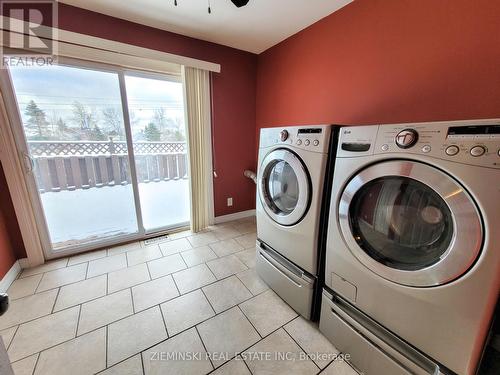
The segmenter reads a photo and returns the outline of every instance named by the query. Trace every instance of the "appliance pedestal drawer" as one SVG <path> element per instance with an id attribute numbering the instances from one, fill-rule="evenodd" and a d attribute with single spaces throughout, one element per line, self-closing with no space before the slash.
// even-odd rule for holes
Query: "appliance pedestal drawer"
<path id="1" fill-rule="evenodd" d="M 429 374 L 437 375 L 442 374 L 437 364 L 401 340 L 340 298 L 334 298 L 327 291 L 323 291 L 320 324 L 320 330 L 342 354 L 350 356 L 349 361 L 355 368 L 367 375 L 409 375 L 416 374 L 420 375 Z"/>
<path id="2" fill-rule="evenodd" d="M 315 278 L 311 277 L 285 259 L 277 253 L 262 243 L 257 242 L 256 253 L 256 269 L 259 276 L 284 300 L 296 311 L 306 319 L 310 319 L 311 315 L 312 303 L 314 294 Z"/>

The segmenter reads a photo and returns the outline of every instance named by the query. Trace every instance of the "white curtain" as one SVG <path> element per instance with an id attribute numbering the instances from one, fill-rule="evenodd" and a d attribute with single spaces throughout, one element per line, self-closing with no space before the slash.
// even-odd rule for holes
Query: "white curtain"
<path id="1" fill-rule="evenodd" d="M 214 212 L 213 205 L 212 155 L 211 119 L 210 106 L 210 83 L 208 71 L 189 67 L 183 67 L 183 74 L 185 101 L 185 113 L 189 154 L 190 187 L 191 203 L 191 231 L 199 232 L 213 223 Z"/>

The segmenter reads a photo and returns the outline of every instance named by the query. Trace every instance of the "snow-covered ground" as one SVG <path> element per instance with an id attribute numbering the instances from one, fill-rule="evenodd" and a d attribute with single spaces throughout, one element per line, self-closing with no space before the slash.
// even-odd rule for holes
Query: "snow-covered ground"
<path id="1" fill-rule="evenodd" d="M 77 242 L 125 233 L 133 233 L 137 231 L 137 225 L 132 187 L 131 185 L 95 188 L 84 190 L 53 192 L 41 194 L 41 198 L 52 242 L 55 244 L 68 241 Z M 189 180 L 172 180 L 139 184 L 139 190 L 144 223 L 146 230 L 188 222 L 190 218 L 189 197 Z"/>

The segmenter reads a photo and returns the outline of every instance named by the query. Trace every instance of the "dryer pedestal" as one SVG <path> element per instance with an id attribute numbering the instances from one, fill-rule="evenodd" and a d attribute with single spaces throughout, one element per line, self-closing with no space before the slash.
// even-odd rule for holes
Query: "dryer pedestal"
<path id="1" fill-rule="evenodd" d="M 282 298 L 296 311 L 308 320 L 311 319 L 312 304 L 314 297 L 314 289 L 316 282 L 316 278 L 308 274 L 284 258 L 276 252 L 261 242 L 257 240 L 256 251 L 256 269 L 259 276 Z"/>

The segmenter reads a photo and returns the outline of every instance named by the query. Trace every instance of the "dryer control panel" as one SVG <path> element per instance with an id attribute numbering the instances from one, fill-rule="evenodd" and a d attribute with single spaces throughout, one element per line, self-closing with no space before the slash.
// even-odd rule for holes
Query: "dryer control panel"
<path id="1" fill-rule="evenodd" d="M 407 153 L 423 155 L 457 162 L 465 164 L 481 166 L 500 169 L 500 120 L 483 120 L 479 121 L 472 121 L 421 123 L 367 126 L 342 128 L 340 135 L 338 157 L 351 157 L 376 154 Z"/>
<path id="2" fill-rule="evenodd" d="M 290 147 L 313 152 L 328 153 L 331 130 L 331 125 L 319 125 L 317 126 L 302 126 L 267 128 L 261 129 L 260 142 L 259 148 L 273 147 L 279 145 Z"/>

